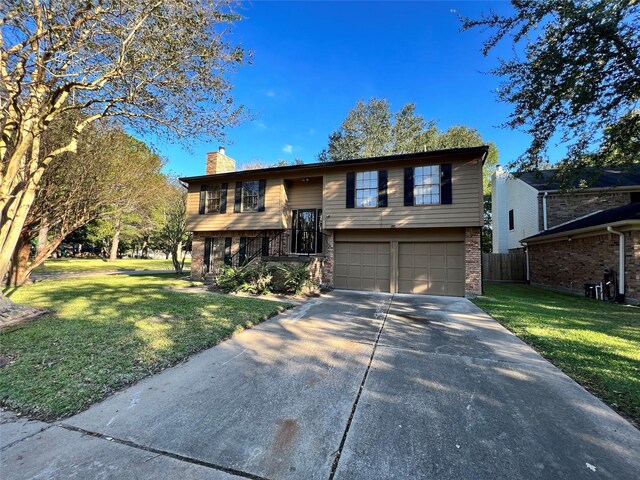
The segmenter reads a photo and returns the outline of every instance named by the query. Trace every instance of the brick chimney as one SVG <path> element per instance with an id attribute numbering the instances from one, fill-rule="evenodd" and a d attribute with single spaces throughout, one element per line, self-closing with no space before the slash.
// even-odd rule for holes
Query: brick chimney
<path id="1" fill-rule="evenodd" d="M 206 175 L 211 175 L 215 174 L 235 171 L 235 160 L 225 155 L 225 146 L 220 146 L 217 152 L 213 152 L 207 153 Z"/>

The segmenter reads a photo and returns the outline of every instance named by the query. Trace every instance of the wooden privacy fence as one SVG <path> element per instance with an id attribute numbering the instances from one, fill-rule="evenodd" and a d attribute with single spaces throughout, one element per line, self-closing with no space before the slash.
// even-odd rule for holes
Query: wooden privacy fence
<path id="1" fill-rule="evenodd" d="M 515 253 L 482 253 L 482 268 L 483 280 L 490 281 L 521 282 L 526 282 L 526 257 L 524 252 L 517 252 Z"/>

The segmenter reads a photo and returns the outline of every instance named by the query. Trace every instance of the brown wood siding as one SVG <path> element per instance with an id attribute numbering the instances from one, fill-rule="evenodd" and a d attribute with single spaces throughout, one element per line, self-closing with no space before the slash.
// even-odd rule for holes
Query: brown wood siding
<path id="1" fill-rule="evenodd" d="M 483 221 L 482 208 L 482 167 L 480 159 L 461 161 L 452 161 L 453 204 L 447 205 L 417 206 L 404 207 L 404 164 L 400 167 L 388 167 L 388 208 L 346 208 L 346 171 L 330 172 L 325 175 L 324 206 L 325 228 L 331 229 L 354 228 L 410 228 L 448 226 L 481 226 Z M 441 159 L 437 161 L 412 163 L 416 165 L 448 163 L 448 160 Z M 356 171 L 366 171 L 374 167 L 359 167 Z"/>
<path id="2" fill-rule="evenodd" d="M 321 209 L 323 201 L 323 182 L 321 177 L 313 178 L 306 182 L 299 180 L 285 182 L 285 193 L 287 200 L 285 206 L 285 222 L 286 228 L 291 228 L 291 211 L 298 209 Z"/>
<path id="3" fill-rule="evenodd" d="M 191 231 L 249 230 L 276 229 L 284 228 L 283 206 L 284 190 L 283 178 L 268 178 L 266 183 L 265 200 L 265 212 L 247 212 L 233 213 L 234 201 L 235 181 L 228 181 L 227 198 L 227 209 L 225 214 L 198 214 L 201 183 L 195 183 L 189 186 L 187 198 L 187 229 Z M 257 178 L 242 178 L 246 181 L 259 179 Z"/>

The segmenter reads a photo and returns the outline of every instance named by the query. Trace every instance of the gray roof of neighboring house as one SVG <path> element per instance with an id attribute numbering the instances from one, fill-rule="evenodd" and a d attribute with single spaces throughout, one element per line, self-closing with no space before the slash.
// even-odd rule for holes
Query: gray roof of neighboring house
<path id="1" fill-rule="evenodd" d="M 627 205 L 593 213 L 589 215 L 545 231 L 522 240 L 524 242 L 563 233 L 568 233 L 573 231 L 587 229 L 591 227 L 603 226 L 626 221 L 640 221 L 640 202 L 636 202 Z"/>
<path id="2" fill-rule="evenodd" d="M 595 168 L 585 169 L 569 181 L 571 188 L 579 188 L 581 180 L 587 181 L 588 188 L 598 188 L 627 187 L 640 186 L 640 164 L 625 168 L 608 167 L 603 169 Z M 553 169 L 530 172 L 517 172 L 512 175 L 520 179 L 539 191 L 545 191 L 560 190 L 562 185 L 556 175 L 558 170 Z"/>

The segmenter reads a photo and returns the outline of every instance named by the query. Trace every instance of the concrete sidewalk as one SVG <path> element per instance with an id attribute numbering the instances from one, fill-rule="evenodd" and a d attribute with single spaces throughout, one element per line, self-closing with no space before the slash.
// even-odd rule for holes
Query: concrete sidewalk
<path id="1" fill-rule="evenodd" d="M 52 426 L 35 425 L 20 437 L 3 443 L 1 471 L 4 478 L 210 478 L 295 479 L 494 478 L 638 478 L 640 471 L 640 432 L 465 299 L 336 291 L 308 302 L 196 356 L 185 363 L 148 378 L 81 413 Z"/>

